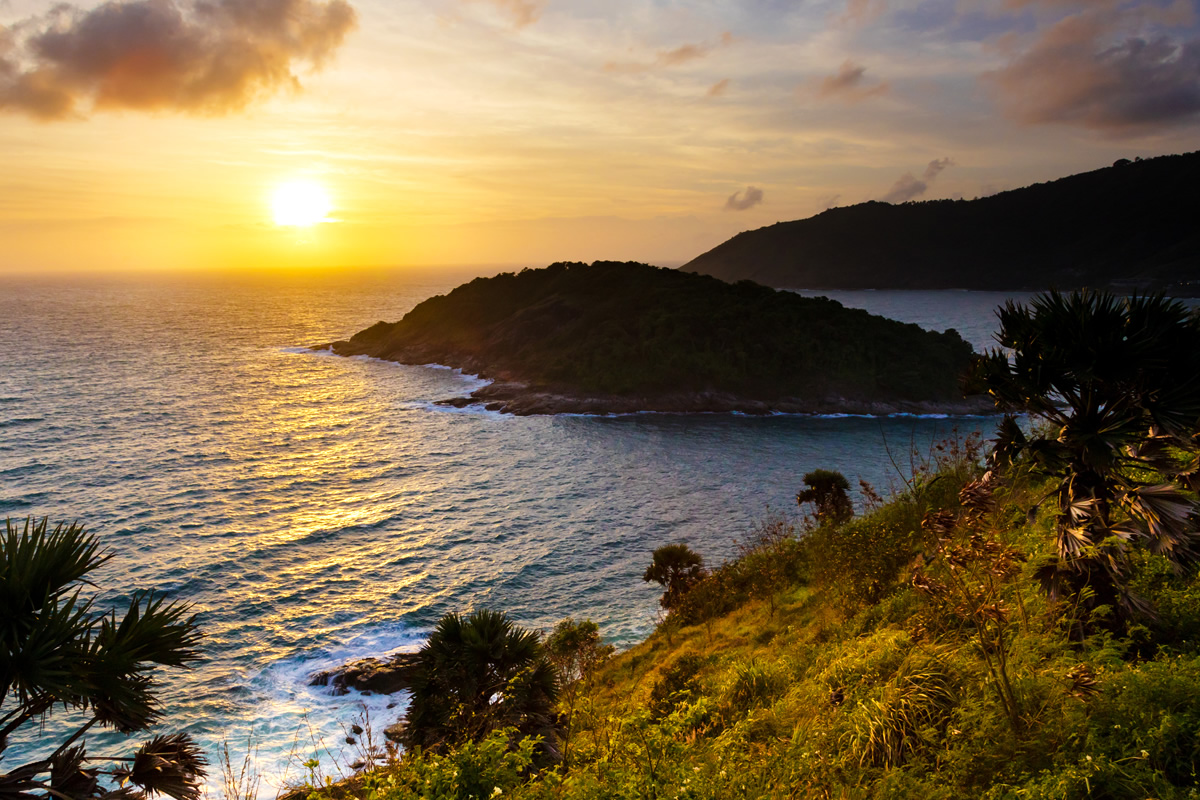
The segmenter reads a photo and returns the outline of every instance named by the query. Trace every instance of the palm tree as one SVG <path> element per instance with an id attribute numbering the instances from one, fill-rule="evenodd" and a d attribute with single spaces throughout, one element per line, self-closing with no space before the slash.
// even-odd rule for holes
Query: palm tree
<path id="1" fill-rule="evenodd" d="M 803 481 L 809 488 L 798 493 L 796 498 L 799 505 L 809 502 L 814 504 L 817 519 L 820 524 L 838 524 L 848 521 L 853 515 L 853 507 L 846 493 L 849 487 L 848 481 L 840 472 L 818 469 L 804 475 Z"/>
<path id="2" fill-rule="evenodd" d="M 38 726 L 55 705 L 77 714 L 76 727 L 48 756 L 0 774 L 0 796 L 15 798 L 53 797 L 77 800 L 108 797 L 130 799 L 161 793 L 183 800 L 198 800 L 205 761 L 197 747 L 186 734 L 158 735 L 142 745 L 131 757 L 89 757 L 82 736 L 96 725 L 128 734 L 145 730 L 161 718 L 161 708 L 155 696 L 157 684 L 151 672 L 154 665 L 183 667 L 198 659 L 199 633 L 187 607 L 143 591 L 135 592 L 125 613 L 98 614 L 82 590 L 92 585 L 88 575 L 108 559 L 94 538 L 76 524 L 48 529 L 48 521 L 27 519 L 22 527 L 6 520 L 5 536 L 0 541 L 0 757 L 10 736 L 26 726 Z M 120 783 L 121 789 L 107 789 L 102 781 Z M 118 765 L 107 770 L 95 765 L 107 762 Z"/>
<path id="3" fill-rule="evenodd" d="M 705 574 L 702 557 L 684 544 L 667 544 L 653 551 L 653 561 L 642 576 L 645 582 L 656 582 L 666 590 L 660 600 L 660 605 L 669 612 L 677 606 L 684 596 Z"/>
<path id="4" fill-rule="evenodd" d="M 479 610 L 465 616 L 451 613 L 442 618 L 426 643 L 413 658 L 407 676 L 412 697 L 400 739 L 406 747 L 438 750 L 466 741 L 479 741 L 498 728 L 512 727 L 522 736 L 542 736 L 542 754 L 557 758 L 557 722 L 553 711 L 558 694 L 558 675 L 544 652 L 539 633 L 519 628 L 501 611 Z"/>
<path id="5" fill-rule="evenodd" d="M 1200 320 L 1181 304 L 1158 296 L 1125 298 L 1084 289 L 1066 295 L 1053 291 L 1035 298 L 1026 306 L 1009 301 L 999 312 L 998 342 L 1012 354 L 995 349 L 980 360 L 977 373 L 1001 410 L 1032 415 L 1036 432 L 1028 438 L 1011 415 L 1001 423 L 992 460 L 1001 466 L 1025 459 L 1036 473 L 1055 479 L 1052 495 L 1057 501 L 1057 557 L 1041 574 L 1047 588 L 1055 595 L 1091 587 L 1102 603 L 1118 602 L 1128 613 L 1139 609 L 1139 601 L 1124 588 L 1126 546 L 1138 543 L 1169 558 L 1178 568 L 1193 565 L 1200 556 L 1196 493 L 1200 483 Z"/>

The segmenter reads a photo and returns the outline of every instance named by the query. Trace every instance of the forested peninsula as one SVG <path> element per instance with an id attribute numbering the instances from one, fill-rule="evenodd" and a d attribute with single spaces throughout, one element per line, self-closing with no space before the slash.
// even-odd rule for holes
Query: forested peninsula
<path id="1" fill-rule="evenodd" d="M 952 330 L 940 334 L 850 308 L 825 298 L 806 298 L 746 281 L 730 284 L 714 278 L 634 262 L 557 263 L 545 268 L 479 278 L 419 304 L 398 323 L 381 322 L 329 347 L 340 356 L 364 355 L 410 364 L 438 363 L 493 381 L 468 397 L 441 401 L 450 405 L 485 404 L 488 409 L 516 414 L 669 412 L 818 413 L 980 413 L 992 407 L 986 398 L 964 398 L 958 380 L 974 356 L 970 345 Z"/>
<path id="2" fill-rule="evenodd" d="M 1195 223 L 1194 188 L 1200 180 L 1200 152 L 1135 161 L 1122 160 L 1110 167 L 973 200 L 938 200 L 895 205 L 875 201 L 828 210 L 816 216 L 741 233 L 681 268 L 731 281 L 750 279 L 773 287 L 823 289 L 941 289 L 1016 290 L 1068 289 L 1087 286 L 1118 291 L 1161 291 L 1173 296 L 1200 296 L 1200 228 Z"/>

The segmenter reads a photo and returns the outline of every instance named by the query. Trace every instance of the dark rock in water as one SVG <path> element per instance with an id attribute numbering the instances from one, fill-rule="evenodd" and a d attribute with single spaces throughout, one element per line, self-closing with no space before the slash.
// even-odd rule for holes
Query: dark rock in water
<path id="1" fill-rule="evenodd" d="M 393 742 L 400 743 L 404 727 L 404 721 L 399 721 L 384 729 L 384 734 L 387 739 Z"/>
<path id="2" fill-rule="evenodd" d="M 479 402 L 469 397 L 455 397 L 457 398 L 452 398 L 435 401 L 435 405 L 445 406 L 457 408 L 462 408 Z"/>
<path id="3" fill-rule="evenodd" d="M 343 695 L 352 690 L 368 693 L 390 694 L 407 689 L 410 683 L 409 673 L 413 662 L 413 654 L 398 654 L 388 659 L 368 658 L 353 662 L 336 669 L 320 672 L 312 676 L 309 682 L 310 686 L 330 686 L 336 695 Z"/>

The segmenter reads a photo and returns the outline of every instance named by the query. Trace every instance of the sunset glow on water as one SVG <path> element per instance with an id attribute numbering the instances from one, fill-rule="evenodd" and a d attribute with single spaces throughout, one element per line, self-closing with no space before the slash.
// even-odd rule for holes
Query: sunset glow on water
<path id="1" fill-rule="evenodd" d="M 449 370 L 307 353 L 299 346 L 341 338 L 379 319 L 397 319 L 413 304 L 458 282 L 401 274 L 392 276 L 318 275 L 268 283 L 252 280 L 99 280 L 80 286 L 26 280 L 6 282 L 0 312 L 10 323 L 0 344 L 5 363 L 0 382 L 5 427 L 0 449 L 0 501 L 11 515 L 78 519 L 98 534 L 115 555 L 102 571 L 103 602 L 119 602 L 128 586 L 154 587 L 195 604 L 205 636 L 205 659 L 194 671 L 169 673 L 164 694 L 171 722 L 195 734 L 211 755 L 224 739 L 236 750 L 253 731 L 265 773 L 278 780 L 297 757 L 341 752 L 342 726 L 361 710 L 361 697 L 336 699 L 305 684 L 311 672 L 416 643 L 443 613 L 481 607 L 502 608 L 524 624 L 545 629 L 567 614 L 595 619 L 608 640 L 626 647 L 647 634 L 655 623 L 657 590 L 640 579 L 652 549 L 666 542 L 685 541 L 714 563 L 732 554 L 734 541 L 771 510 L 790 512 L 804 471 L 831 467 L 885 488 L 898 482 L 884 451 L 885 440 L 897 454 L 949 434 L 954 420 L 642 415 L 616 418 L 503 416 L 476 409 L 446 410 L 431 401 L 466 393 L 479 382 Z M 987 336 L 987 325 L 969 331 L 981 298 L 960 293 L 918 293 L 907 299 L 918 312 L 941 299 L 943 317 L 976 337 Z M 401 712 L 378 696 L 368 703 L 380 729 Z M 858 300 L 904 305 L 906 293 L 857 293 Z M 985 419 L 958 420 L 963 431 L 985 424 Z"/>

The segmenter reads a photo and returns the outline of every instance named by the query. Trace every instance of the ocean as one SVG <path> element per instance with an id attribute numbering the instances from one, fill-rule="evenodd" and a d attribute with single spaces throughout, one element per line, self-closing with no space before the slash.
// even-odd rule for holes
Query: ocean
<path id="1" fill-rule="evenodd" d="M 923 454 L 945 436 L 992 430 L 993 418 L 670 415 L 519 417 L 433 405 L 435 400 L 467 393 L 480 381 L 441 366 L 410 366 L 310 352 L 304 347 L 346 337 L 379 320 L 394 321 L 427 296 L 446 291 L 480 271 L 435 271 L 0 279 L 0 515 L 84 523 L 113 555 L 96 576 L 98 607 L 121 606 L 135 589 L 152 588 L 192 604 L 204 634 L 204 659 L 194 669 L 162 671 L 163 732 L 186 730 L 199 740 L 214 763 L 224 742 L 237 760 L 249 746 L 269 787 L 303 777 L 302 762 L 316 757 L 325 773 L 336 775 L 354 756 L 344 729 L 365 713 L 378 732 L 402 713 L 402 698 L 333 696 L 306 683 L 312 673 L 356 658 L 416 647 L 443 613 L 485 607 L 507 610 L 521 625 L 547 630 L 565 616 L 592 618 L 608 641 L 625 648 L 647 635 L 656 624 L 659 588 L 640 579 L 655 547 L 684 541 L 713 565 L 732 555 L 737 540 L 770 515 L 794 514 L 802 474 L 815 468 L 836 469 L 885 493 L 901 485 L 913 449 Z M 955 328 L 979 349 L 991 345 L 995 307 L 1009 295 L 973 292 L 808 292 L 933 329 Z M 57 710 L 46 729 L 11 743 L 5 759 L 14 764 L 50 742 L 70 717 Z M 120 744 L 112 734 L 93 739 L 93 750 Z"/>

